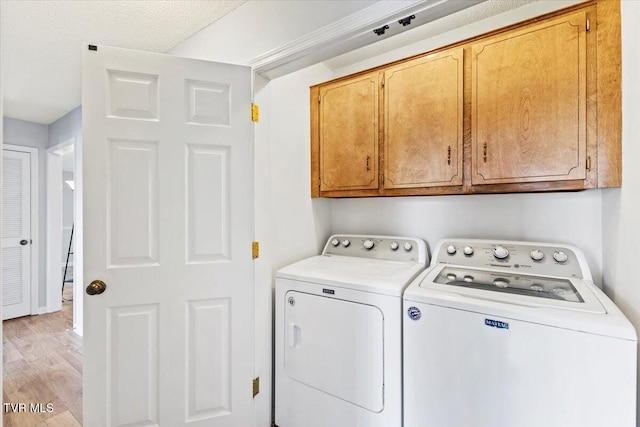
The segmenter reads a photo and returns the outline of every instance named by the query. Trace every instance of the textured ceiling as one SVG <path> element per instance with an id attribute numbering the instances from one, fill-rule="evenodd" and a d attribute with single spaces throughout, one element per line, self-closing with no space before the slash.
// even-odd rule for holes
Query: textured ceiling
<path id="1" fill-rule="evenodd" d="M 80 104 L 81 96 L 80 86 L 81 76 L 80 55 L 82 42 L 155 52 L 165 52 L 244 3 L 246 0 L 177 1 L 165 0 L 148 1 L 144 0 L 117 1 L 105 0 L 32 1 L 18 0 L 1 0 L 0 5 L 1 20 L 0 34 L 2 53 L 2 68 L 4 107 L 5 116 L 47 124 L 56 120 Z"/>

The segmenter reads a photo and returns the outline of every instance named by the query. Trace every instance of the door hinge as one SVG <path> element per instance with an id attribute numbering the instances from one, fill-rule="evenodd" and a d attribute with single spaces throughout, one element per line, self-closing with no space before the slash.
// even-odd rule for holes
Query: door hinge
<path id="1" fill-rule="evenodd" d="M 252 241 L 252 258 L 255 259 L 259 258 L 259 242 L 254 241 L 253 243 Z"/>
<path id="2" fill-rule="evenodd" d="M 589 171 L 591 170 L 591 156 L 588 156 L 586 162 L 586 170 Z"/>
<path id="3" fill-rule="evenodd" d="M 384 88 L 385 86 L 385 80 L 384 75 L 383 75 L 381 83 L 381 87 Z"/>
<path id="4" fill-rule="evenodd" d="M 253 122 L 258 122 L 259 120 L 259 107 L 254 103 L 252 103 L 251 106 L 251 118 Z"/>
<path id="5" fill-rule="evenodd" d="M 255 377 L 252 382 L 253 395 L 254 399 L 256 395 L 259 394 L 259 377 Z"/>
<path id="6" fill-rule="evenodd" d="M 589 32 L 591 31 L 590 25 L 590 21 L 588 18 L 586 21 L 586 31 Z"/>

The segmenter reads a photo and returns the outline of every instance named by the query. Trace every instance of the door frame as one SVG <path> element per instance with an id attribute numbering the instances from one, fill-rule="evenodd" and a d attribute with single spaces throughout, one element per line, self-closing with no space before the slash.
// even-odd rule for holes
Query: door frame
<path id="1" fill-rule="evenodd" d="M 39 260 L 38 256 L 39 248 L 39 237 L 38 230 L 39 226 L 38 185 L 38 148 L 11 144 L 3 143 L 1 149 L 6 150 L 28 153 L 30 154 L 30 221 L 31 235 L 30 239 L 32 243 L 30 245 L 31 259 L 30 274 L 31 272 L 30 285 L 30 315 L 43 313 L 46 307 L 39 307 L 38 303 L 39 299 Z"/>
<path id="2" fill-rule="evenodd" d="M 47 240 L 46 245 L 46 285 L 47 299 L 46 312 L 52 312 L 62 310 L 62 285 L 60 280 L 62 252 L 61 248 L 63 231 L 62 226 L 62 156 L 69 153 L 75 152 L 75 138 L 73 137 L 61 143 L 47 149 L 47 183 L 46 210 L 47 214 L 46 227 Z M 74 205 L 75 203 L 75 190 L 74 192 Z"/>

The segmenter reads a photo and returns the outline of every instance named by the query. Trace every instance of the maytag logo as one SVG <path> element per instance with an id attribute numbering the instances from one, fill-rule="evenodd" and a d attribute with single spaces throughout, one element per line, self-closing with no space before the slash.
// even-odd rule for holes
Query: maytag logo
<path id="1" fill-rule="evenodd" d="M 407 311 L 408 316 L 413 320 L 416 321 L 420 319 L 421 317 L 421 312 L 419 308 L 412 306 Z"/>
<path id="2" fill-rule="evenodd" d="M 485 325 L 488 326 L 500 329 L 509 329 L 509 325 L 508 323 L 495 320 L 491 319 L 486 319 L 485 317 Z"/>

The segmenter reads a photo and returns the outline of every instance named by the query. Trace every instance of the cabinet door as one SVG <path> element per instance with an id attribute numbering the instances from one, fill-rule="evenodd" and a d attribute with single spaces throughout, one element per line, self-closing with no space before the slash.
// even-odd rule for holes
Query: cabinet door
<path id="1" fill-rule="evenodd" d="M 528 26 L 519 31 L 514 31 L 481 41 L 472 46 L 472 184 L 510 183 L 586 179 L 586 12 L 580 11 Z"/>
<path id="2" fill-rule="evenodd" d="M 320 191 L 361 190 L 378 189 L 378 73 L 375 72 L 321 87 L 320 92 L 319 123 L 320 131 Z"/>
<path id="3" fill-rule="evenodd" d="M 384 172 L 385 176 L 384 189 L 391 189 L 456 185 L 462 185 L 463 121 L 463 48 L 458 48 L 403 63 L 387 70 L 384 75 Z"/>

